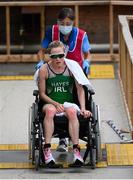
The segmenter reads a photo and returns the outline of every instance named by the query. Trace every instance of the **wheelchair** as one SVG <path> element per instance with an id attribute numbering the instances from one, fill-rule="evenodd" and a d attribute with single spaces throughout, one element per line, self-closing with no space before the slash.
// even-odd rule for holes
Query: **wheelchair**
<path id="1" fill-rule="evenodd" d="M 80 115 L 78 116 L 80 128 L 79 133 L 79 139 L 85 142 L 86 146 L 83 156 L 84 164 L 84 166 L 88 166 L 92 168 L 93 169 L 95 169 L 97 163 L 101 161 L 101 146 L 100 125 L 100 118 L 99 109 L 98 105 L 96 105 L 93 99 L 93 96 L 95 93 L 89 90 L 84 86 L 83 86 L 85 91 L 86 107 L 86 109 L 91 111 L 92 113 L 92 117 L 88 117 L 90 118 L 88 120 L 84 119 L 84 117 Z M 29 136 L 29 156 L 36 170 L 37 170 L 41 167 L 45 167 L 45 162 L 43 152 L 44 138 L 43 134 L 44 134 L 43 130 L 42 123 L 44 117 L 41 111 L 39 105 L 40 107 L 39 91 L 34 89 L 33 94 L 34 98 L 35 96 L 35 100 L 30 108 L 29 124 L 29 128 L 28 132 Z M 54 132 L 53 134 L 53 138 L 57 138 L 62 136 L 61 135 L 66 138 L 70 138 L 68 130 L 68 121 L 66 117 L 64 116 L 55 116 L 54 120 L 55 126 Z M 75 92 L 74 95 L 75 103 L 78 104 L 77 95 Z M 88 158 L 89 160 L 90 161 L 86 162 Z M 71 165 L 68 167 L 72 167 Z M 61 167 L 63 166 L 59 166 L 57 167 Z"/>

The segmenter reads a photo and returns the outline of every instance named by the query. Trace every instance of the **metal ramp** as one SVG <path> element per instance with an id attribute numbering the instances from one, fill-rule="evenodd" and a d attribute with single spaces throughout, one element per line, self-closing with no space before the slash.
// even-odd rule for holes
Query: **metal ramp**
<path id="1" fill-rule="evenodd" d="M 0 145 L 0 169 L 29 169 L 34 168 L 29 158 L 28 145 L 26 144 L 20 144 L 16 145 Z M 133 153 L 132 148 L 133 150 L 133 144 L 102 144 L 102 161 L 100 162 L 96 165 L 97 168 L 101 168 L 111 166 L 133 166 Z M 69 162 L 70 160 L 71 162 L 71 154 L 69 155 L 70 157 L 68 157 L 68 154 L 66 153 L 61 153 L 54 151 L 53 154 L 55 157 L 56 161 L 63 164 L 63 168 L 68 168 Z M 55 144 L 53 144 L 52 149 L 55 149 L 57 145 Z M 82 152 L 85 146 L 84 144 L 81 146 Z"/>
<path id="2" fill-rule="evenodd" d="M 29 155 L 28 146 L 27 144 L 13 144 L 9 145 L 0 145 L 0 169 L 29 169 L 34 168 L 34 165 L 32 165 Z M 72 159 L 72 154 L 70 151 L 69 156 L 67 152 L 65 153 L 61 153 L 54 151 L 53 151 L 53 155 L 55 158 L 57 163 L 61 163 L 63 166 L 63 168 L 68 168 L 70 163 L 71 163 Z M 106 161 L 102 161 L 97 164 L 97 167 L 107 167 L 107 165 Z M 84 151 L 85 145 L 86 144 L 81 144 L 81 153 Z M 52 150 L 56 150 L 57 144 L 52 144 Z M 102 147 L 106 147 L 104 146 L 102 145 Z"/>

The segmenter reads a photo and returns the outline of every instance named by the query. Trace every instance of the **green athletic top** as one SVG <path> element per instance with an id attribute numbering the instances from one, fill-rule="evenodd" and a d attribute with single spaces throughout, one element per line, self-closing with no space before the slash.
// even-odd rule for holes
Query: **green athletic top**
<path id="1" fill-rule="evenodd" d="M 48 79 L 46 81 L 46 91 L 48 96 L 55 101 L 60 103 L 63 104 L 65 102 L 69 102 L 73 103 L 74 102 L 73 99 L 73 94 L 72 94 L 74 83 L 74 79 L 70 74 L 70 72 L 66 65 L 63 73 L 57 74 L 50 68 L 49 64 L 47 64 L 48 75 Z"/>

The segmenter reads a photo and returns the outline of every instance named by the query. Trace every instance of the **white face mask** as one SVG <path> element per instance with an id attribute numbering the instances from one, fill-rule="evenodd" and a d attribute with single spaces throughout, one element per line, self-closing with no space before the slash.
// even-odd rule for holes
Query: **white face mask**
<path id="1" fill-rule="evenodd" d="M 72 27 L 74 26 L 70 25 L 71 26 L 65 26 L 59 25 L 59 30 L 62 34 L 66 35 L 70 33 L 72 31 Z"/>

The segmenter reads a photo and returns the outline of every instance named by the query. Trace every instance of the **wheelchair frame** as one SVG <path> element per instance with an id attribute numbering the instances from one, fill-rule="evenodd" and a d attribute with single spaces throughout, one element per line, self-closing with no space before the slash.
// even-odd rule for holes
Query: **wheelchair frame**
<path id="1" fill-rule="evenodd" d="M 101 144 L 100 127 L 100 123 L 99 125 L 100 120 L 99 107 L 95 103 L 93 100 L 92 96 L 94 93 L 85 89 L 85 96 L 87 96 L 86 103 L 88 111 L 89 109 L 92 113 L 92 117 L 89 118 L 89 121 L 86 121 L 87 125 L 85 123 L 85 127 L 87 127 L 86 134 L 85 136 L 80 133 L 79 134 L 79 139 L 83 140 L 86 144 L 86 149 L 84 153 L 83 158 L 83 159 L 85 163 L 88 156 L 89 154 L 89 162 L 85 164 L 85 166 L 89 166 L 93 169 L 95 169 L 97 163 L 101 161 Z M 42 117 L 38 109 L 39 103 L 39 93 L 38 89 L 33 91 L 33 96 L 35 96 L 35 101 L 32 105 L 30 109 L 29 126 L 28 135 L 29 133 L 29 156 L 32 161 L 32 164 L 35 165 L 35 169 L 38 170 L 39 168 L 40 167 L 44 165 L 45 167 L 45 162 L 43 152 L 44 139 L 43 132 L 42 124 L 40 120 Z M 54 133 L 55 137 L 59 137 L 55 135 L 58 134 L 60 130 L 56 129 Z M 65 133 L 68 138 L 69 136 L 68 130 L 65 130 L 61 133 Z M 83 119 L 81 116 L 81 120 Z M 55 119 L 55 123 L 57 122 Z M 81 124 L 80 120 L 79 121 Z"/>

